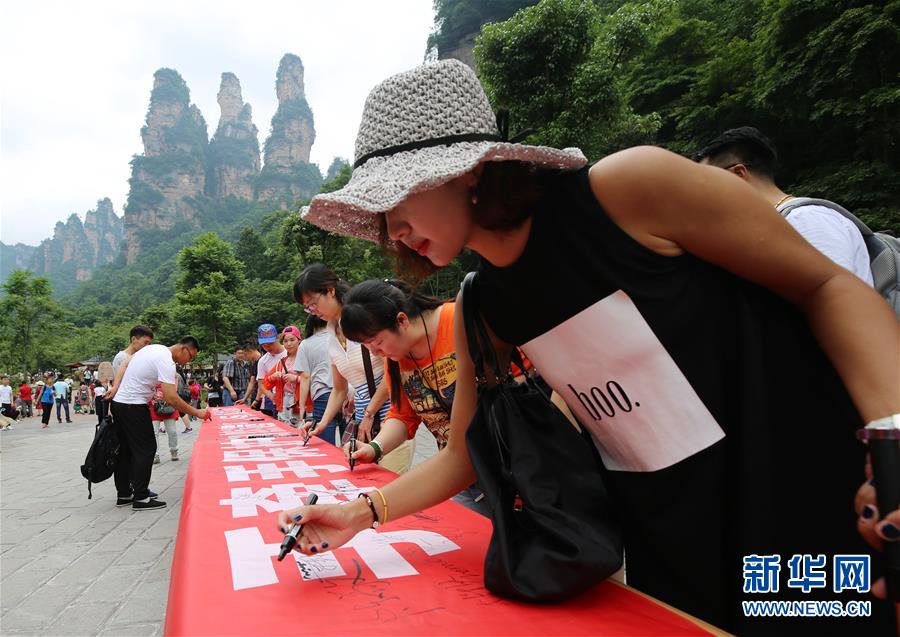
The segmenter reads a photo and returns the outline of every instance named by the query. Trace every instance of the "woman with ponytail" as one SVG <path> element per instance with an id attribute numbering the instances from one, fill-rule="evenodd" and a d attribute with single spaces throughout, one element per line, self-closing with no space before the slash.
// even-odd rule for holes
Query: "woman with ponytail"
<path id="1" fill-rule="evenodd" d="M 419 293 L 402 281 L 379 281 L 371 280 L 355 286 L 346 298 L 341 317 L 341 327 L 349 339 L 363 343 L 373 355 L 387 359 L 391 406 L 377 436 L 368 443 L 360 444 L 352 458 L 357 462 L 375 462 L 407 440 L 414 439 L 420 422 L 424 424 L 435 438 L 439 451 L 447 445 L 450 434 L 450 417 L 457 380 L 456 353 L 453 334 L 455 302 L 447 302 Z M 472 485 L 455 496 L 454 500 L 487 517 L 490 512 L 477 485 Z M 343 450 L 349 459 L 349 444 Z"/>
<path id="2" fill-rule="evenodd" d="M 339 415 L 348 397 L 350 384 L 354 389 L 354 416 L 359 424 L 358 436 L 361 441 L 369 441 L 376 413 L 383 422 L 390 406 L 387 386 L 383 384 L 384 364 L 382 359 L 373 355 L 371 359 L 376 389 L 374 396 L 370 396 L 365 372 L 360 343 L 346 337 L 341 328 L 340 321 L 345 300 L 351 288 L 324 264 L 311 264 L 303 270 L 294 285 L 294 297 L 308 313 L 326 321 L 329 335 L 328 353 L 331 360 L 332 378 L 332 390 L 321 418 L 314 421 L 312 433 L 334 444 L 333 422 Z M 406 472 L 411 464 L 413 445 L 408 445 L 392 458 L 388 468 L 398 473 Z"/>

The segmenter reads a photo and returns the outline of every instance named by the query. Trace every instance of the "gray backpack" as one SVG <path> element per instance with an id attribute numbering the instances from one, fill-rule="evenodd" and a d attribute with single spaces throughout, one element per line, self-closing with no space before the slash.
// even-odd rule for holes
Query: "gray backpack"
<path id="1" fill-rule="evenodd" d="M 800 207 L 814 205 L 825 207 L 834 210 L 854 223 L 862 234 L 869 256 L 875 290 L 885 298 L 898 317 L 900 317 L 900 239 L 882 232 L 874 232 L 864 223 L 850 212 L 838 204 L 824 199 L 797 197 L 789 200 L 777 209 L 785 219 L 792 211 Z"/>

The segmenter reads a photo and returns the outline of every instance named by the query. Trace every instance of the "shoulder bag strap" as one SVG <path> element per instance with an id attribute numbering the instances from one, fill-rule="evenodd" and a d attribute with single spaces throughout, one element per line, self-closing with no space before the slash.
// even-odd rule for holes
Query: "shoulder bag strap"
<path id="1" fill-rule="evenodd" d="M 851 221 L 857 228 L 864 238 L 874 234 L 872 230 L 861 220 L 852 213 L 842 206 L 832 201 L 818 198 L 804 197 L 796 197 L 789 200 L 777 208 L 780 214 L 786 218 L 797 208 L 808 206 L 819 206 L 831 209 Z"/>
<path id="2" fill-rule="evenodd" d="M 474 284 L 477 276 L 477 272 L 470 272 L 465 278 L 462 284 L 463 315 L 469 353 L 475 367 L 476 381 L 481 387 L 486 381 L 484 368 L 486 363 L 493 372 L 499 383 L 506 376 L 501 372 L 496 354 L 475 300 Z"/>
<path id="3" fill-rule="evenodd" d="M 370 352 L 364 344 L 360 343 L 361 354 L 369 392 L 369 399 L 372 400 L 377 390 L 375 382 L 373 369 Z M 380 425 L 380 412 L 373 413 L 373 432 L 377 431 Z"/>

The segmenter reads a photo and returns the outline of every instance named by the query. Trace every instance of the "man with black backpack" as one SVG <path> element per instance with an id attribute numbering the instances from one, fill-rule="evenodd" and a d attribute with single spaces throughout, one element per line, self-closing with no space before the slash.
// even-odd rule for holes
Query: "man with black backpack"
<path id="1" fill-rule="evenodd" d="M 747 126 L 727 130 L 693 156 L 695 161 L 725 169 L 740 177 L 764 196 L 808 242 L 833 261 L 855 274 L 869 285 L 874 285 L 869 254 L 861 232 L 853 222 L 824 200 L 806 201 L 791 201 L 799 198 L 784 192 L 775 184 L 774 177 L 777 152 L 772 142 L 756 128 Z"/>
<path id="2" fill-rule="evenodd" d="M 145 346 L 131 357 L 111 406 L 120 444 L 120 449 L 115 472 L 115 482 L 118 496 L 116 506 L 125 506 L 130 504 L 135 511 L 163 509 L 167 504 L 150 496 L 149 485 L 152 466 L 156 450 L 156 438 L 148 405 L 157 385 L 161 383 L 164 400 L 182 413 L 193 415 L 202 420 L 210 418 L 207 409 L 195 409 L 179 396 L 176 384 L 176 364 L 184 365 L 195 358 L 200 349 L 198 342 L 193 336 L 186 336 L 170 347 L 155 344 Z"/>

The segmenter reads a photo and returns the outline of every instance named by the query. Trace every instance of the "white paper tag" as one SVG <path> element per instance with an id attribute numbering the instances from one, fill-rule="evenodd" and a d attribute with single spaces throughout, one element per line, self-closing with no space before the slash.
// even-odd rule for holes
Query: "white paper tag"
<path id="1" fill-rule="evenodd" d="M 650 472 L 666 468 L 707 448 L 724 437 L 724 433 L 626 293 L 620 290 L 596 303 L 544 334 L 523 345 L 523 349 L 547 383 L 563 398 L 577 418 L 591 433 L 606 466 L 610 470 Z"/>

